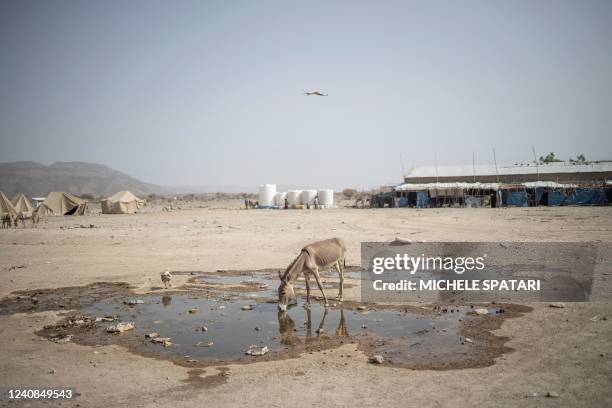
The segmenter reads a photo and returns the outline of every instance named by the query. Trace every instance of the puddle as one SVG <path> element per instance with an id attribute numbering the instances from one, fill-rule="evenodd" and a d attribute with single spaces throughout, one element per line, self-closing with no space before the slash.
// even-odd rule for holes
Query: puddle
<path id="1" fill-rule="evenodd" d="M 260 271 L 234 271 L 212 272 L 180 272 L 183 274 L 188 274 L 192 276 L 188 281 L 188 287 L 192 289 L 204 289 L 211 293 L 215 293 L 222 296 L 231 296 L 239 293 L 242 297 L 266 299 L 275 299 L 277 295 L 278 281 L 278 272 L 275 270 L 262 270 Z M 321 274 L 324 290 L 338 290 L 339 286 L 337 273 L 325 272 Z M 305 292 L 305 286 L 304 279 L 300 278 L 295 282 L 294 287 Z M 344 284 L 344 288 L 348 289 L 355 286 L 355 281 L 351 282 L 352 278 L 346 278 Z M 346 272 L 353 274 L 360 276 L 360 272 Z M 314 282 L 310 284 L 316 287 L 315 284 Z"/>
<path id="2" fill-rule="evenodd" d="M 253 362 L 298 356 L 302 353 L 324 350 L 351 343 L 368 355 L 383 355 L 386 364 L 413 368 L 442 369 L 483 366 L 493 364 L 495 358 L 511 350 L 504 346 L 506 338 L 493 336 L 490 331 L 499 327 L 504 318 L 517 316 L 530 309 L 515 305 L 489 305 L 489 315 L 477 316 L 470 306 L 446 306 L 442 308 L 426 308 L 399 306 L 368 305 L 366 310 L 357 310 L 359 304 L 348 302 L 326 309 L 316 302 L 308 309 L 302 308 L 303 302 L 285 312 L 278 312 L 275 298 L 277 282 L 270 271 L 216 273 L 190 272 L 189 284 L 183 290 L 135 296 L 125 284 L 98 284 L 81 287 L 28 292 L 0 301 L 0 314 L 75 309 L 58 324 L 41 330 L 38 334 L 61 344 L 68 341 L 90 346 L 120 344 L 137 353 L 152 357 L 168 359 L 194 368 L 231 362 Z M 120 334 L 107 333 L 106 328 L 119 322 L 134 322 L 135 328 Z M 263 356 L 249 356 L 244 353 L 251 345 L 266 346 L 269 352 Z M 157 332 L 161 338 L 169 338 L 171 344 L 154 343 L 144 335 Z M 130 300 L 139 300 L 133 305 L 128 305 Z"/>

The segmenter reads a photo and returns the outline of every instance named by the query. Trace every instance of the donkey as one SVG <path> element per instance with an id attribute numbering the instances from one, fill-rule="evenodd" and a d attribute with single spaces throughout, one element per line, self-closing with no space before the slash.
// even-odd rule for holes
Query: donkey
<path id="1" fill-rule="evenodd" d="M 307 305 L 310 305 L 310 284 L 309 280 L 312 274 L 324 298 L 325 307 L 329 306 L 320 278 L 319 270 L 334 267 L 338 271 L 340 279 L 339 292 L 336 298 L 339 302 L 343 300 L 343 287 L 346 247 L 343 241 L 338 238 L 334 238 L 309 244 L 303 248 L 300 253 L 286 269 L 284 273 L 278 272 L 281 283 L 278 289 L 279 304 L 278 305 L 279 310 L 286 311 L 289 301 L 297 299 L 296 298 L 293 286 L 301 273 L 304 274 L 307 296 Z"/>
<path id="2" fill-rule="evenodd" d="M 30 219 L 32 223 L 32 227 L 36 227 L 39 221 L 39 216 L 37 211 L 31 212 L 27 212 L 23 211 L 25 212 L 20 212 L 14 220 L 14 227 L 16 228 L 18 227 L 18 223 L 21 222 L 23 228 L 24 226 L 25 228 L 25 221 L 29 219 Z"/>
<path id="3" fill-rule="evenodd" d="M 1 218 L 2 224 L 2 228 L 10 228 L 13 222 L 13 218 L 11 214 L 9 213 L 2 213 Z"/>

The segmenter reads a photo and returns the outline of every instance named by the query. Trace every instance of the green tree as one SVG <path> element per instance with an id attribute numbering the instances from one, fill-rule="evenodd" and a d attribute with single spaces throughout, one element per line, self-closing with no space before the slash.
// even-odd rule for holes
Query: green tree
<path id="1" fill-rule="evenodd" d="M 584 154 L 578 154 L 576 157 L 576 159 L 570 158 L 569 160 L 570 162 L 579 163 L 586 163 L 586 158 Z"/>
<path id="2" fill-rule="evenodd" d="M 547 163 L 557 162 L 561 162 L 563 160 L 561 160 L 556 157 L 554 152 L 551 152 L 545 157 L 540 156 L 540 162 Z"/>

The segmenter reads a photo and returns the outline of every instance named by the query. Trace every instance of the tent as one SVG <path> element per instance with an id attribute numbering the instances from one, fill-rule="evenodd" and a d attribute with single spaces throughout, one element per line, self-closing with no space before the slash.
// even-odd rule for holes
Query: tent
<path id="1" fill-rule="evenodd" d="M 502 195 L 505 205 L 509 207 L 513 206 L 520 207 L 528 207 L 528 196 L 527 192 L 523 190 L 521 191 L 517 191 L 503 190 Z"/>
<path id="2" fill-rule="evenodd" d="M 28 212 L 32 213 L 34 210 L 31 199 L 27 198 L 24 194 L 20 193 L 15 196 L 11 201 L 15 208 L 18 212 Z"/>
<path id="3" fill-rule="evenodd" d="M 140 199 L 130 192 L 128 191 L 121 191 L 101 201 L 102 214 L 129 214 L 134 213 L 144 205 L 144 200 Z"/>
<path id="4" fill-rule="evenodd" d="M 83 215 L 88 204 L 83 200 L 70 194 L 62 192 L 51 192 L 47 197 L 44 202 L 39 205 L 38 212 L 41 215 Z"/>
<path id="5" fill-rule="evenodd" d="M 416 208 L 425 208 L 430 207 L 430 203 L 429 192 L 427 191 L 417 191 L 416 194 Z"/>
<path id="6" fill-rule="evenodd" d="M 0 216 L 2 216 L 6 213 L 10 213 L 14 218 L 17 214 L 17 211 L 11 202 L 6 196 L 3 192 L 0 191 Z"/>
<path id="7" fill-rule="evenodd" d="M 548 192 L 548 196 L 547 203 L 548 206 L 559 206 L 563 205 L 566 198 L 565 190 L 561 189 L 556 189 Z"/>
<path id="8" fill-rule="evenodd" d="M 608 203 L 608 201 L 605 190 L 600 188 L 577 188 L 570 194 L 566 198 L 563 205 L 604 205 Z"/>

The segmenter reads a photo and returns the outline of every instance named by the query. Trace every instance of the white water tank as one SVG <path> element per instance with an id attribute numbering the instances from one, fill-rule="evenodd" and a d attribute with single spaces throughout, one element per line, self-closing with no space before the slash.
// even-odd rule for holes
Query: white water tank
<path id="1" fill-rule="evenodd" d="M 298 205 L 302 202 L 300 202 L 300 198 L 302 191 L 300 190 L 290 190 L 287 192 L 287 196 L 288 204 L 291 205 Z"/>
<path id="2" fill-rule="evenodd" d="M 276 192 L 276 184 L 265 184 L 259 186 L 259 206 L 270 206 L 274 205 L 274 199 Z"/>
<path id="3" fill-rule="evenodd" d="M 287 197 L 287 193 L 285 192 L 277 192 L 274 199 L 276 207 L 277 206 L 284 207 L 285 203 L 285 198 Z"/>
<path id="4" fill-rule="evenodd" d="M 300 200 L 301 204 L 306 205 L 308 204 L 313 206 L 315 198 L 317 194 L 317 190 L 314 190 L 311 189 L 307 190 L 303 190 L 301 194 Z"/>
<path id="5" fill-rule="evenodd" d="M 318 190 L 319 203 L 325 208 L 333 208 L 334 204 L 334 194 L 333 190 L 329 189 Z"/>

